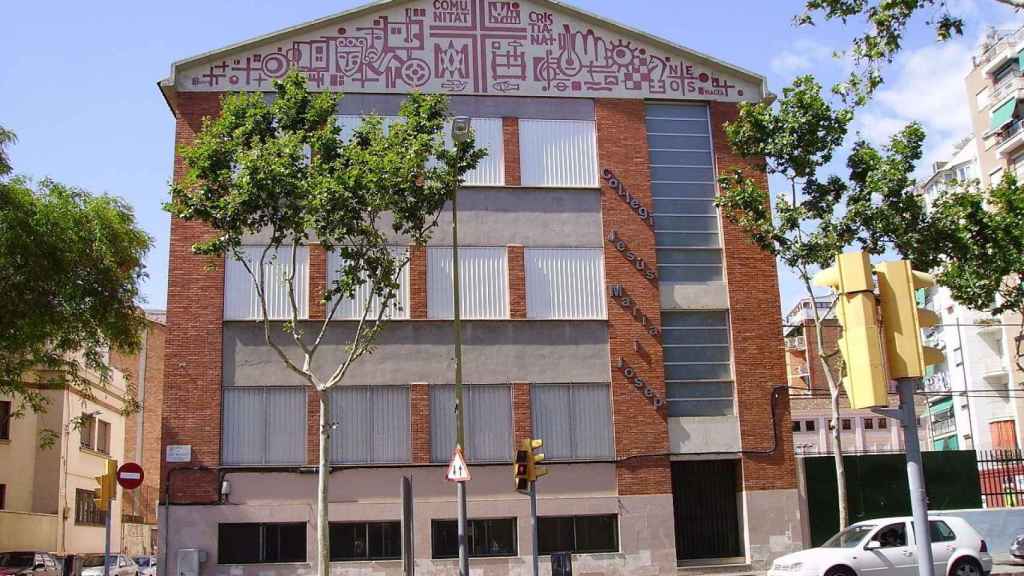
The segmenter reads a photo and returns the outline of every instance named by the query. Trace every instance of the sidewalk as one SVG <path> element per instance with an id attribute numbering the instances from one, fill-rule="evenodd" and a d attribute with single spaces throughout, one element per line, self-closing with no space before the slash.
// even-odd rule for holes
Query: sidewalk
<path id="1" fill-rule="evenodd" d="M 990 576 L 1012 575 L 1024 574 L 1024 564 L 1018 561 L 1014 561 L 1009 554 L 993 554 L 993 568 Z"/>

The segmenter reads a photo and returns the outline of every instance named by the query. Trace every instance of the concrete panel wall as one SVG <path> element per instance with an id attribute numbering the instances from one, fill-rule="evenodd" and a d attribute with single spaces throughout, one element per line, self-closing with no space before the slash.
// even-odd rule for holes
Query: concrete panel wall
<path id="1" fill-rule="evenodd" d="M 661 282 L 660 289 L 661 308 L 667 310 L 723 310 L 729 308 L 728 292 L 724 283 L 690 284 Z"/>
<path id="2" fill-rule="evenodd" d="M 998 508 L 992 509 L 957 510 L 942 511 L 934 510 L 929 511 L 929 516 L 940 516 L 944 515 L 960 517 L 969 523 L 982 537 L 986 541 L 989 551 L 995 555 L 1004 555 L 1009 553 L 1009 548 L 1016 536 L 1024 533 L 1024 508 Z"/>
<path id="3" fill-rule="evenodd" d="M 467 321 L 463 323 L 464 382 L 473 383 L 542 382 L 607 382 L 610 377 L 607 326 L 605 321 Z M 374 353 L 364 357 L 354 364 L 346 378 L 347 384 L 404 384 L 412 382 L 450 383 L 454 372 L 452 323 L 445 321 L 395 321 L 388 324 L 377 338 Z M 302 380 L 286 368 L 272 349 L 265 344 L 262 328 L 254 322 L 230 322 L 224 324 L 224 385 L 300 385 Z M 314 366 L 322 374 L 327 374 L 342 359 L 354 329 L 352 322 L 332 324 Z M 283 332 L 275 330 L 271 333 L 285 349 L 298 358 L 297 348 Z"/>
<path id="4" fill-rule="evenodd" d="M 449 112 L 453 115 L 464 115 L 472 117 L 514 117 L 540 119 L 559 119 L 594 120 L 594 101 L 590 99 L 513 97 L 477 96 L 449 96 Z M 382 115 L 398 115 L 401 104 L 405 99 L 406 95 L 362 94 L 349 93 L 338 104 L 338 113 L 359 115 L 371 113 Z"/>
<path id="5" fill-rule="evenodd" d="M 678 454 L 722 452 L 737 452 L 741 449 L 739 433 L 739 419 L 735 416 L 724 416 L 720 417 L 703 417 L 667 418 L 671 452 Z"/>
<path id="6" fill-rule="evenodd" d="M 195 546 L 208 552 L 208 560 L 202 567 L 202 575 L 289 574 L 313 573 L 315 553 L 314 508 L 315 474 L 228 474 L 231 489 L 230 503 L 223 505 L 176 507 L 161 511 L 161 523 L 170 518 L 168 550 L 169 569 L 173 574 L 175 550 Z M 574 555 L 574 568 L 577 573 L 624 574 L 675 574 L 675 564 L 672 508 L 670 495 L 619 497 L 615 496 L 615 466 L 611 464 L 551 465 L 552 473 L 541 483 L 538 507 L 540 515 L 618 514 L 620 549 L 618 553 Z M 331 521 L 392 520 L 400 519 L 399 481 L 402 475 L 412 476 L 415 501 L 415 553 L 418 574 L 451 574 L 455 560 L 431 560 L 430 520 L 455 518 L 454 487 L 443 479 L 443 467 L 383 469 L 351 469 L 334 472 L 331 481 Z M 518 555 L 513 558 L 472 559 L 473 574 L 529 574 L 532 548 L 528 497 L 513 492 L 506 466 L 475 466 L 469 489 L 469 514 L 471 518 L 517 518 Z M 223 522 L 267 522 L 272 521 L 307 521 L 307 562 L 295 564 L 239 566 L 217 564 L 217 524 Z M 333 574 L 401 574 L 400 561 L 374 562 L 336 562 L 332 567 Z M 549 560 L 541 558 L 542 570 Z"/>
<path id="7" fill-rule="evenodd" d="M 56 551 L 58 547 L 58 519 L 56 515 L 8 511 L 0 511 L 0 551 L 19 550 L 35 550 Z"/>
<path id="8" fill-rule="evenodd" d="M 761 490 L 757 491 L 748 490 L 743 492 L 743 507 L 748 559 L 754 570 L 768 570 L 776 557 L 804 549 L 802 522 L 800 512 L 800 500 L 799 490 L 791 489 Z"/>

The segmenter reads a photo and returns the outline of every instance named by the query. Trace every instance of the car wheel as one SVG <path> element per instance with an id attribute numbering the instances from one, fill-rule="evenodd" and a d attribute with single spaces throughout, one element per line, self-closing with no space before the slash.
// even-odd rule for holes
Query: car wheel
<path id="1" fill-rule="evenodd" d="M 830 568 L 827 572 L 826 570 L 825 576 L 856 576 L 856 573 L 850 568 L 846 566 L 838 566 Z"/>
<path id="2" fill-rule="evenodd" d="M 968 557 L 959 559 L 954 563 L 950 571 L 950 576 L 982 576 L 982 568 L 980 564 L 977 560 Z"/>

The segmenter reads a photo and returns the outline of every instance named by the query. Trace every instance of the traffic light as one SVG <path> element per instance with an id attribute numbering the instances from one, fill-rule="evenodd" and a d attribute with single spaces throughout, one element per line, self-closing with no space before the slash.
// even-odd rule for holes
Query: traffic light
<path id="1" fill-rule="evenodd" d="M 912 270 L 909 261 L 902 260 L 881 263 L 875 269 L 878 278 L 879 292 L 881 303 L 884 335 L 889 373 L 892 378 L 919 378 L 925 376 L 925 366 L 941 363 L 944 357 L 940 350 L 923 345 L 921 329 L 938 324 L 938 316 L 931 310 L 917 308 L 915 293 L 917 289 L 933 286 L 935 282 L 932 276 L 923 272 Z"/>
<path id="2" fill-rule="evenodd" d="M 842 382 L 852 408 L 856 409 L 888 405 L 888 385 L 884 370 L 881 338 L 876 316 L 876 303 L 869 256 L 866 252 L 852 252 L 839 255 L 834 266 L 821 271 L 812 279 L 815 285 L 831 288 L 838 296 L 836 316 L 843 330 L 842 337 L 838 339 L 837 345 L 845 364 L 846 374 Z"/>
<path id="3" fill-rule="evenodd" d="M 116 478 L 118 466 L 117 461 L 109 459 L 105 461 L 105 474 L 94 477 L 99 487 L 95 491 L 95 495 L 94 499 L 97 509 L 104 511 L 108 511 L 110 501 L 116 499 Z"/>
<path id="4" fill-rule="evenodd" d="M 529 482 L 528 475 L 530 456 L 530 439 L 522 439 L 520 447 L 516 452 L 515 460 L 513 465 L 514 469 L 515 489 L 520 492 L 525 492 L 529 491 Z"/>
<path id="5" fill-rule="evenodd" d="M 540 439 L 522 439 L 513 464 L 516 490 L 522 492 L 527 492 L 530 488 L 530 483 L 547 474 L 549 470 L 536 466 L 544 460 L 544 453 L 534 453 L 534 450 L 542 447 L 544 442 Z"/>

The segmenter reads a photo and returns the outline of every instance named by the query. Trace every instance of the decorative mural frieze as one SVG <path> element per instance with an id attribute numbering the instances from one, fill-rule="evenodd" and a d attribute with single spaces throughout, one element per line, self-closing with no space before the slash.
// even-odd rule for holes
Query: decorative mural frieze
<path id="1" fill-rule="evenodd" d="M 494 0 L 423 0 L 390 4 L 375 11 L 354 12 L 351 18 L 296 31 L 294 36 L 189 64 L 176 71 L 175 88 L 180 91 L 271 90 L 271 81 L 282 77 L 294 66 L 308 78 L 310 89 L 360 92 L 401 93 L 415 90 L 456 94 L 657 98 L 737 101 L 759 99 L 761 90 L 758 80 L 722 66 L 713 66 L 685 51 L 597 27 L 572 13 L 545 2 Z"/>

